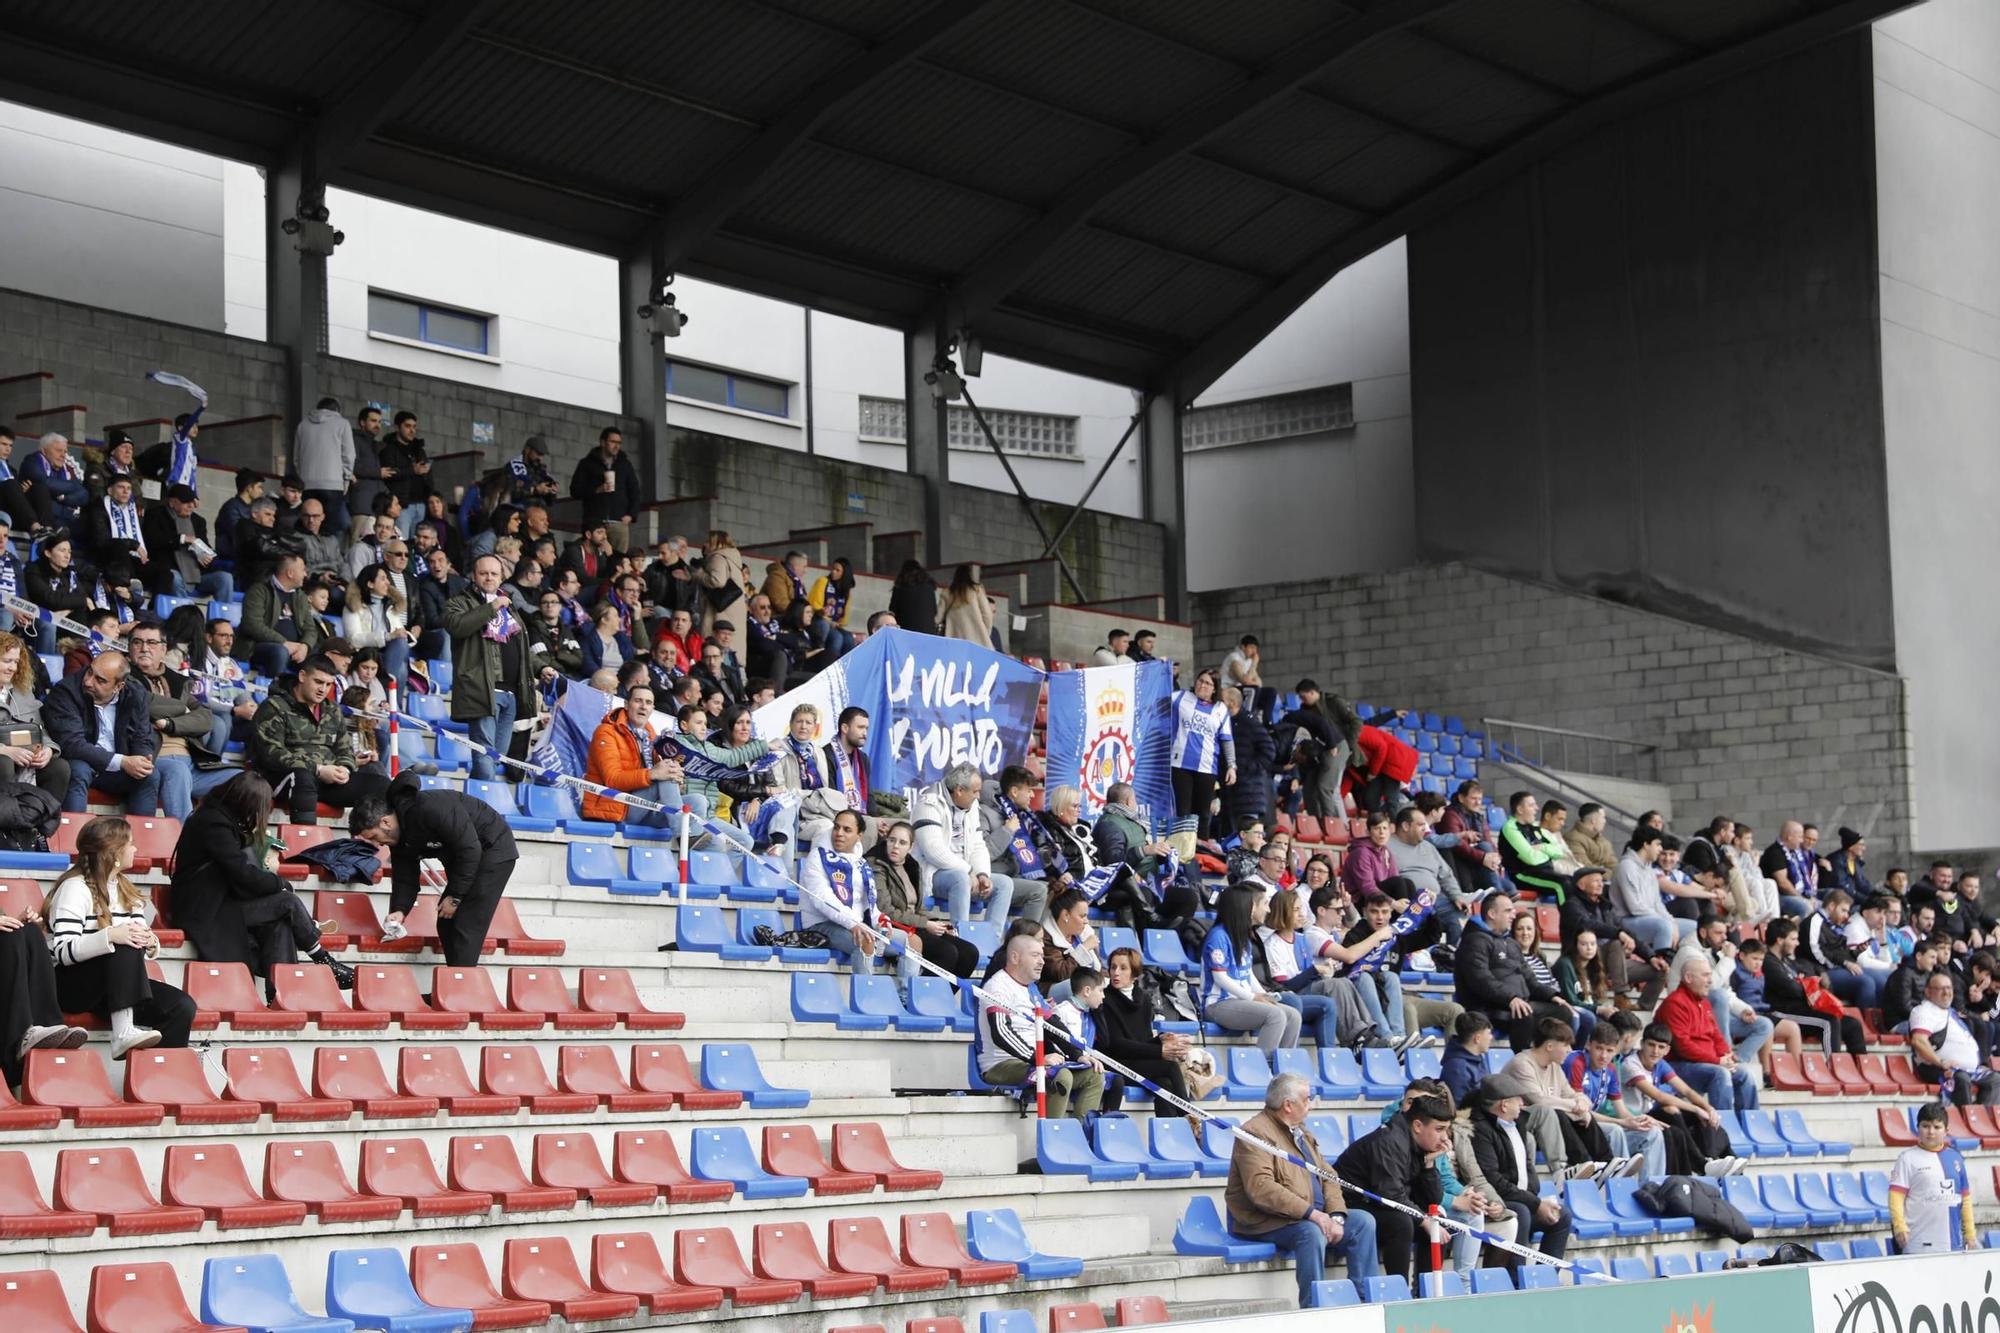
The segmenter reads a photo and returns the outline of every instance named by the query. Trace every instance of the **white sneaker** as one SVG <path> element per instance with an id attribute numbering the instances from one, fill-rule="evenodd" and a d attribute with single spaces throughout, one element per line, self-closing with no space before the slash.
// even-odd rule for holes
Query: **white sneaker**
<path id="1" fill-rule="evenodd" d="M 1424 949 L 1408 954 L 1405 959 L 1405 965 L 1410 970 L 1424 972 L 1434 972 L 1439 970 L 1436 966 L 1428 949 Z"/>
<path id="2" fill-rule="evenodd" d="M 1614 1178 L 1619 1175 L 1627 1177 L 1637 1177 L 1643 1174 L 1645 1165 L 1643 1156 L 1636 1154 L 1624 1159 L 1622 1171 L 1609 1173 L 1606 1178 Z"/>
<path id="3" fill-rule="evenodd" d="M 30 1026 L 24 1033 L 18 1048 L 21 1056 L 25 1057 L 30 1050 L 44 1048 L 67 1050 L 77 1048 L 87 1039 L 88 1033 L 84 1029 L 59 1024 Z"/>
<path id="4" fill-rule="evenodd" d="M 1599 1168 L 1596 1162 L 1585 1162 L 1569 1166 L 1563 1173 L 1564 1178 L 1572 1180 L 1594 1178 Z"/>
<path id="5" fill-rule="evenodd" d="M 114 1062 L 123 1060 L 132 1052 L 151 1048 L 160 1042 L 161 1034 L 156 1030 L 145 1028 L 136 1028 L 123 1037 L 114 1039 L 111 1046 L 111 1058 Z"/>

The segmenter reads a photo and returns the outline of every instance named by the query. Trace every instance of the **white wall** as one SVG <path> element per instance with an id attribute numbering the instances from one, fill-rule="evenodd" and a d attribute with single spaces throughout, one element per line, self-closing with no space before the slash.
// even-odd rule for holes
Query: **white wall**
<path id="1" fill-rule="evenodd" d="M 1349 430 L 1195 452 L 1185 459 L 1190 588 L 1201 591 L 1267 580 L 1293 580 L 1392 570 L 1416 559 L 1417 492 L 1413 470 L 1406 245 L 1399 240 L 1341 272 L 1197 401 L 1197 407 L 1271 396 L 1342 382 L 1353 383 L 1355 427 Z"/>
<path id="2" fill-rule="evenodd" d="M 1993 220 L 2000 217 L 2000 8 L 1985 0 L 1934 0 L 1877 24 L 1874 35 L 1882 355 L 1893 592 L 1898 666 L 1907 678 L 1918 825 L 1911 840 L 1926 849 L 2000 845 L 2000 815 L 1985 792 L 2000 743 L 2000 713 L 1984 705 L 2000 649 L 2000 622 L 1991 614 L 1990 571 L 2000 567 L 2000 468 L 1993 463 L 1995 434 L 2000 432 L 2000 252 Z"/>
<path id="3" fill-rule="evenodd" d="M 0 102 L 0 286 L 207 329 L 223 329 L 221 163 L 217 159 L 11 103 Z"/>

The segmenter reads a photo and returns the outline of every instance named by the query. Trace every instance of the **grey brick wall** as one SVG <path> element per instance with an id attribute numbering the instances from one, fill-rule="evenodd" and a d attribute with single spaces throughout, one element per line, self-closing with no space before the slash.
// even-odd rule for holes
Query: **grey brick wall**
<path id="1" fill-rule="evenodd" d="M 1788 816 L 1819 823 L 1827 836 L 1842 822 L 1867 831 L 1877 866 L 1919 845 L 1903 684 L 1898 678 L 1603 601 L 1452 564 L 1328 581 L 1209 592 L 1195 598 L 1198 660 L 1217 663 L 1243 633 L 1255 633 L 1263 646 L 1265 679 L 1283 688 L 1308 675 L 1352 698 L 1477 718 L 1496 717 L 1660 743 L 1660 779 L 1671 788 L 1680 822 L 1691 826 L 1720 811 L 1746 818 L 1766 837 Z"/>

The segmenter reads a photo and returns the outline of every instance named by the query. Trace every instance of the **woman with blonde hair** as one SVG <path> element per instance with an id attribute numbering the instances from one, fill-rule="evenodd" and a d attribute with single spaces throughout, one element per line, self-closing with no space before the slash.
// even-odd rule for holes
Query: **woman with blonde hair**
<path id="1" fill-rule="evenodd" d="M 703 593 L 701 631 L 704 641 L 713 638 L 715 621 L 735 606 L 745 603 L 752 586 L 749 565 L 726 530 L 711 530 L 696 574 Z M 733 616 L 740 631 L 746 617 L 739 613 Z"/>
<path id="2" fill-rule="evenodd" d="M 0 782 L 31 782 L 61 802 L 68 790 L 70 767 L 45 732 L 41 715 L 41 698 L 35 687 L 35 661 L 25 641 L 13 634 L 0 631 Z"/>
<path id="3" fill-rule="evenodd" d="M 112 1060 L 122 1060 L 133 1051 L 158 1046 L 185 1047 L 197 1009 L 182 990 L 148 978 L 146 963 L 158 950 L 158 940 L 150 928 L 150 904 L 128 877 L 134 856 L 130 823 L 121 816 L 95 818 L 80 829 L 73 861 L 52 890 L 45 906 L 58 1000 L 63 1012 L 102 1014 L 110 1021 Z"/>

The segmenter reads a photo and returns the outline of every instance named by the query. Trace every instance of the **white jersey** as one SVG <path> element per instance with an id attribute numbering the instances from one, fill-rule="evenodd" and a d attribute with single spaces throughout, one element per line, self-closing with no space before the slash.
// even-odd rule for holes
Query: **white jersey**
<path id="1" fill-rule="evenodd" d="M 1171 700 L 1174 729 L 1170 757 L 1171 767 L 1203 773 L 1219 773 L 1218 753 L 1225 744 L 1233 750 L 1233 736 L 1228 708 L 1219 701 L 1202 704 L 1192 691 L 1176 691 Z"/>
<path id="2" fill-rule="evenodd" d="M 1919 1147 L 1904 1148 L 1895 1161 L 1890 1176 L 1891 1193 L 1904 1195 L 1904 1216 L 1908 1229 L 1906 1254 L 1933 1251 L 1947 1252 L 1964 1248 L 1961 1202 L 1971 1189 L 1961 1154 L 1948 1145 L 1936 1154 Z"/>

